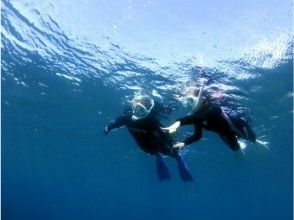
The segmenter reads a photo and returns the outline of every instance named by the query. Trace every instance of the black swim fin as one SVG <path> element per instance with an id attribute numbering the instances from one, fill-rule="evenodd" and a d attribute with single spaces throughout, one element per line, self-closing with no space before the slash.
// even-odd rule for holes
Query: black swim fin
<path id="1" fill-rule="evenodd" d="M 178 152 L 177 154 L 177 158 L 176 156 L 178 167 L 179 173 L 183 181 L 188 182 L 192 182 L 194 181 L 192 176 L 189 170 L 182 157 Z"/>
<path id="2" fill-rule="evenodd" d="M 161 155 L 159 154 L 157 155 L 156 156 L 156 161 L 157 173 L 160 181 L 162 181 L 169 180 L 170 178 L 170 174 L 168 169 Z"/>

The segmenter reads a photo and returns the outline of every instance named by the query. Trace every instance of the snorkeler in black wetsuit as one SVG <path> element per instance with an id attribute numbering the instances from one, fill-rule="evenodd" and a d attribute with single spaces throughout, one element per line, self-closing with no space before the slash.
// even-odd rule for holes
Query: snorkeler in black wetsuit
<path id="1" fill-rule="evenodd" d="M 172 150 L 173 144 L 173 140 L 169 134 L 161 130 L 161 124 L 158 118 L 157 109 L 159 104 L 155 103 L 154 100 L 146 96 L 141 96 L 132 100 L 131 107 L 127 108 L 122 115 L 117 118 L 114 122 L 107 125 L 105 129 L 105 133 L 108 134 L 112 130 L 124 126 L 126 126 L 128 130 L 139 146 L 142 150 L 156 157 L 157 165 L 157 169 L 158 175 L 160 180 L 166 180 L 170 178 L 169 172 L 165 164 L 161 155 L 167 155 L 172 157 L 176 159 L 178 163 L 179 172 L 181 177 L 184 181 L 193 181 L 193 179 L 179 152 L 174 151 Z"/>
<path id="2" fill-rule="evenodd" d="M 239 117 L 230 116 L 219 106 L 215 104 L 208 102 L 206 98 L 202 94 L 202 89 L 192 88 L 181 101 L 183 102 L 184 106 L 192 108 L 191 114 L 185 117 L 178 119 L 174 124 L 169 127 L 162 129 L 171 133 L 175 132 L 179 126 L 188 125 L 194 125 L 195 131 L 193 135 L 187 138 L 182 142 L 175 144 L 173 148 L 178 149 L 195 142 L 202 138 L 202 129 L 213 131 L 219 134 L 221 138 L 229 147 L 232 151 L 236 151 L 240 150 L 240 146 L 238 142 L 237 138 L 241 138 L 252 141 L 254 144 L 256 141 L 256 136 L 254 132 L 246 121 Z"/>

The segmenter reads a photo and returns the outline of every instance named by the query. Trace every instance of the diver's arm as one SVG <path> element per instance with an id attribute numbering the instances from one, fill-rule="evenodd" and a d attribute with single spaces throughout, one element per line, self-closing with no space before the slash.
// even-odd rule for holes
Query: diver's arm
<path id="1" fill-rule="evenodd" d="M 105 129 L 104 133 L 107 134 L 112 130 L 115 129 L 119 128 L 125 125 L 126 125 L 127 121 L 127 116 L 125 115 L 121 115 L 123 116 L 119 116 L 115 121 L 108 124 L 105 128 Z"/>
<path id="2" fill-rule="evenodd" d="M 186 146 L 187 145 L 188 145 L 199 140 L 200 138 L 201 140 L 202 134 L 202 127 L 200 126 L 196 127 L 196 124 L 195 126 L 195 130 L 194 134 L 184 140 L 183 142 L 179 142 L 174 145 L 173 146 L 173 150 L 179 150 Z"/>
<path id="3" fill-rule="evenodd" d="M 190 115 L 183 117 L 177 120 L 178 121 L 180 122 L 180 126 L 186 125 L 190 125 L 195 123 L 196 119 L 197 118 L 193 115 Z"/>
<path id="4" fill-rule="evenodd" d="M 201 139 L 202 137 L 202 129 L 201 125 L 197 126 L 196 124 L 195 126 L 195 130 L 194 134 L 184 140 L 183 142 L 185 145 L 185 146 L 193 143 Z"/>
<path id="5" fill-rule="evenodd" d="M 168 131 L 166 132 L 172 133 L 176 132 L 176 131 L 180 126 L 185 125 L 194 124 L 196 120 L 195 116 L 187 116 L 179 119 L 174 123 L 168 127 L 163 128 L 163 127 L 160 128 L 164 131 Z"/>

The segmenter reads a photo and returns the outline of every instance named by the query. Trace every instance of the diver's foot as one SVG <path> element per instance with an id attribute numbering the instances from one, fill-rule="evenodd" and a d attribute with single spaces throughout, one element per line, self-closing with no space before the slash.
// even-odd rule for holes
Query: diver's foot
<path id="1" fill-rule="evenodd" d="M 178 153 L 177 161 L 178 163 L 178 168 L 181 179 L 185 182 L 192 182 L 194 181 L 192 176 L 190 172 L 181 155 Z"/>
<path id="2" fill-rule="evenodd" d="M 157 155 L 156 158 L 156 164 L 158 177 L 160 181 L 165 181 L 170 179 L 170 174 L 168 169 L 161 155 Z"/>

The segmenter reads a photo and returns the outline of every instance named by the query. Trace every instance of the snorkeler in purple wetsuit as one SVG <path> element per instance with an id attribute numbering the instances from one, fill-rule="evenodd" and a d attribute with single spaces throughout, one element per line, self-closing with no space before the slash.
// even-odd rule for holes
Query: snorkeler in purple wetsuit
<path id="1" fill-rule="evenodd" d="M 186 91 L 185 96 L 181 100 L 184 106 L 191 109 L 190 115 L 183 117 L 179 119 L 172 125 L 166 128 L 162 128 L 162 129 L 171 133 L 175 132 L 180 126 L 189 125 L 194 125 L 194 134 L 187 138 L 182 142 L 177 143 L 173 147 L 173 149 L 180 149 L 187 145 L 194 143 L 202 138 L 202 133 L 203 129 L 211 131 L 216 132 L 232 151 L 236 151 L 240 150 L 240 146 L 238 142 L 237 138 L 242 138 L 250 141 L 254 143 L 256 142 L 256 136 L 254 132 L 246 121 L 240 117 L 228 115 L 221 107 L 215 104 L 211 103 L 204 97 L 203 92 L 203 88 L 198 89 L 198 88 L 193 87 Z"/>
<path id="2" fill-rule="evenodd" d="M 181 178 L 185 181 L 194 181 L 190 173 L 179 152 L 172 150 L 174 142 L 170 135 L 162 130 L 158 115 L 159 104 L 154 102 L 154 100 L 147 96 L 141 96 L 136 98 L 131 101 L 131 105 L 126 109 L 122 115 L 117 118 L 114 122 L 108 124 L 105 129 L 105 134 L 107 134 L 114 129 L 124 126 L 128 129 L 129 132 L 135 140 L 138 145 L 143 151 L 156 157 L 157 170 L 158 176 L 160 180 L 166 180 L 170 178 L 169 172 L 163 160 L 162 155 L 166 155 L 175 158 L 177 161 L 179 171 Z"/>

